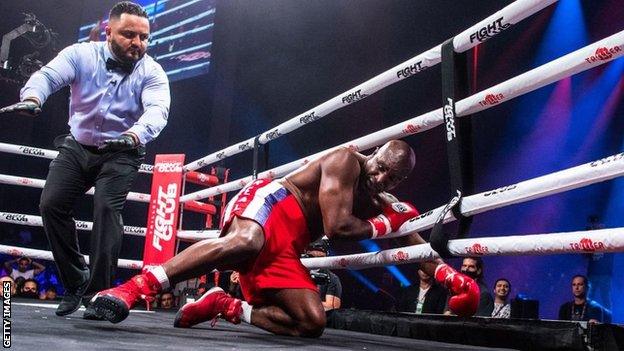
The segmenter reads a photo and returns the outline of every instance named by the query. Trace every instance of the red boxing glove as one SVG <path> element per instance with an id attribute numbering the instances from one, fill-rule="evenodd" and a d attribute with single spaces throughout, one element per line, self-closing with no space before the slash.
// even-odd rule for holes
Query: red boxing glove
<path id="1" fill-rule="evenodd" d="M 403 223 L 410 219 L 415 217 L 419 214 L 416 208 L 412 205 L 406 202 L 395 202 L 390 204 L 389 204 L 383 208 L 383 213 L 375 217 L 368 220 L 372 227 L 373 234 L 372 238 L 385 235 L 391 232 L 398 230 Z"/>
<path id="2" fill-rule="evenodd" d="M 448 302 L 449 309 L 455 314 L 462 317 L 468 317 L 475 314 L 479 305 L 480 295 L 480 290 L 476 281 L 469 277 L 458 272 L 446 264 L 441 264 L 436 268 L 435 275 L 436 280 L 448 288 L 452 296 Z"/>

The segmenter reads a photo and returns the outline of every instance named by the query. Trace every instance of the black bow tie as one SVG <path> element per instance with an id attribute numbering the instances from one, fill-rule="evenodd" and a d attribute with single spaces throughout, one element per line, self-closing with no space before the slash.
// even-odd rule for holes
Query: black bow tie
<path id="1" fill-rule="evenodd" d="M 106 67 L 108 70 L 112 70 L 119 69 L 126 73 L 126 74 L 130 74 L 132 71 L 134 67 L 134 63 L 129 63 L 121 62 L 111 59 L 113 58 L 108 58 L 106 61 Z"/>

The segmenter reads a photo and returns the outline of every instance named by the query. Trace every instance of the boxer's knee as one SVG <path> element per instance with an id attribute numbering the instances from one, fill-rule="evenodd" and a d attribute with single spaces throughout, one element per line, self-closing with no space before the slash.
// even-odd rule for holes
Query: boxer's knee
<path id="1" fill-rule="evenodd" d="M 297 328 L 298 330 L 298 335 L 302 337 L 306 337 L 315 338 L 320 337 L 323 333 L 324 329 L 326 325 L 326 319 L 324 311 L 321 313 L 316 313 L 309 315 L 307 319 L 299 324 Z"/>

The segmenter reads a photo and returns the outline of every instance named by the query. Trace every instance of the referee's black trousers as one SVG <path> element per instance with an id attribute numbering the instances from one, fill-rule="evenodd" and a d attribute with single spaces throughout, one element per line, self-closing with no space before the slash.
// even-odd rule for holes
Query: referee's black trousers
<path id="1" fill-rule="evenodd" d="M 55 144 L 59 150 L 59 154 L 50 164 L 49 171 L 40 201 L 40 207 L 44 228 L 64 287 L 70 293 L 75 293 L 78 288 L 88 283 L 86 290 L 81 289 L 85 297 L 110 287 L 114 278 L 123 235 L 123 225 L 121 213 L 131 186 L 135 179 L 145 153 L 144 147 L 118 152 L 102 152 L 95 147 L 81 145 L 70 135 L 57 138 Z M 89 196 L 84 193 L 94 185 L 95 191 L 93 198 L 93 228 L 90 234 L 89 267 L 85 261 L 79 247 L 75 221 L 73 217 L 74 207 L 78 201 L 89 201 Z"/>

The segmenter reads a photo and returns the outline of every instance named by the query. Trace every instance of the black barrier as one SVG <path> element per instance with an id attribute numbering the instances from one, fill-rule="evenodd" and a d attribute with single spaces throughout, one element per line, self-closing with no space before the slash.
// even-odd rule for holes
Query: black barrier
<path id="1" fill-rule="evenodd" d="M 589 325 L 589 334 L 594 333 L 593 341 L 588 336 L 587 324 L 582 322 L 552 321 L 517 319 L 470 318 L 436 315 L 418 315 L 414 314 L 340 309 L 329 312 L 327 327 L 337 329 L 442 342 L 487 347 L 508 348 L 522 350 L 538 350 L 542 351 L 559 350 L 585 351 L 592 347 L 594 351 L 621 350 L 624 339 L 624 327 L 604 324 L 596 325 Z M 620 348 L 609 348 L 619 344 Z"/>

